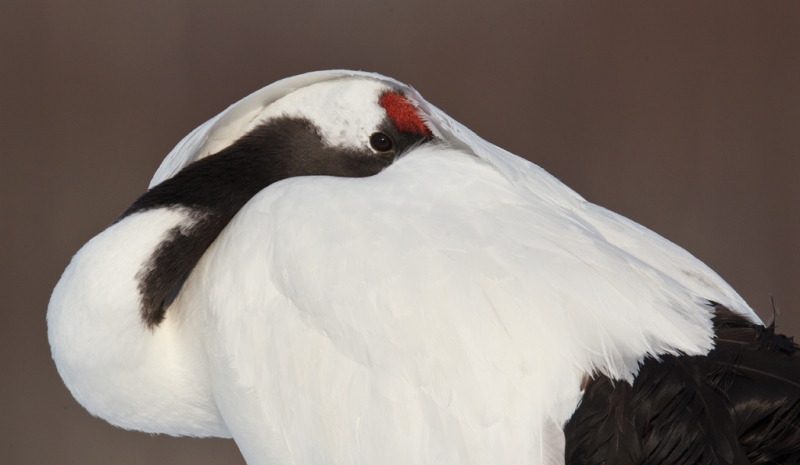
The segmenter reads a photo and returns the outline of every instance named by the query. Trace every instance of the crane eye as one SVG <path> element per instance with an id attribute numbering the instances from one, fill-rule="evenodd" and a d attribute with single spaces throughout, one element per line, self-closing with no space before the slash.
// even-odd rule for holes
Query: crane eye
<path id="1" fill-rule="evenodd" d="M 370 136 L 370 144 L 373 149 L 379 152 L 385 152 L 390 151 L 393 147 L 393 143 L 390 137 L 383 133 L 377 132 Z"/>

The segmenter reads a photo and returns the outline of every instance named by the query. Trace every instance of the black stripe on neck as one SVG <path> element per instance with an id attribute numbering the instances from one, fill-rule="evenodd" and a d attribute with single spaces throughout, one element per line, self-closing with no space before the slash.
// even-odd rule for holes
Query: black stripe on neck
<path id="1" fill-rule="evenodd" d="M 397 152 L 376 154 L 365 145 L 363 149 L 332 147 L 325 143 L 318 128 L 307 119 L 280 117 L 257 127 L 224 150 L 199 160 L 187 166 L 173 177 L 150 189 L 132 204 L 115 222 L 121 221 L 134 214 L 158 208 L 181 209 L 189 212 L 189 221 L 170 230 L 138 274 L 142 319 L 149 328 L 154 328 L 164 319 L 166 310 L 178 294 L 183 283 L 204 253 L 234 216 L 255 194 L 275 182 L 295 176 L 324 175 L 347 177 L 364 177 L 376 174 L 394 161 Z"/>

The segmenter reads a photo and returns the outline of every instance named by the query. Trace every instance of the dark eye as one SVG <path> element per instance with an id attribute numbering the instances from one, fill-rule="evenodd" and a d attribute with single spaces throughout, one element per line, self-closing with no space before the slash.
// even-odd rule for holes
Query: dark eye
<path id="1" fill-rule="evenodd" d="M 390 137 L 383 133 L 378 132 L 370 135 L 370 144 L 373 149 L 379 152 L 386 152 L 391 150 L 393 146 L 393 143 Z"/>

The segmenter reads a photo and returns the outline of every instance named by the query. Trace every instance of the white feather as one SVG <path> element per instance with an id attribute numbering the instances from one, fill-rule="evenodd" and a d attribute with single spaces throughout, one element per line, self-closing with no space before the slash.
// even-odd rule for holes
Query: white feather
<path id="1" fill-rule="evenodd" d="M 155 332 L 149 331 L 142 323 L 138 307 L 137 274 L 154 249 L 171 228 L 189 225 L 195 220 L 179 210 L 157 209 L 133 215 L 125 221 L 114 224 L 84 246 L 73 258 L 53 292 L 47 312 L 48 335 L 54 360 L 61 376 L 75 398 L 90 412 L 117 426 L 154 433 L 161 432 L 178 435 L 230 437 L 213 399 L 203 344 L 196 336 L 205 325 L 204 314 L 176 312 Z"/>
<path id="2" fill-rule="evenodd" d="M 247 203 L 204 255 L 154 335 L 132 322 L 139 313 L 113 322 L 115 336 L 104 339 L 95 315 L 113 306 L 112 318 L 137 302 L 115 301 L 115 293 L 135 295 L 135 289 L 97 289 L 91 279 L 112 274 L 129 288 L 136 269 L 167 230 L 187 219 L 166 210 L 134 215 L 98 236 L 76 256 L 53 295 L 48 315 L 51 342 L 58 367 L 76 397 L 90 410 L 121 426 L 177 434 L 232 434 L 250 464 L 563 464 L 563 426 L 580 400 L 580 381 L 586 373 L 602 372 L 615 379 L 631 380 L 644 356 L 670 353 L 705 354 L 713 344 L 708 298 L 759 321 L 747 304 L 716 274 L 684 250 L 635 223 L 588 202 L 540 168 L 489 143 L 423 100 L 412 88 L 380 75 L 348 71 L 324 71 L 282 80 L 247 97 L 191 133 L 168 155 L 151 182 L 151 187 L 169 178 L 189 163 L 223 149 L 261 121 L 280 114 L 311 117 L 334 144 L 364 137 L 381 110 L 377 103 L 354 109 L 364 120 L 342 130 L 337 100 L 361 89 L 399 88 L 414 102 L 440 143 L 420 146 L 377 175 L 366 178 L 309 177 L 288 179 L 267 187 Z M 91 383 L 99 370 L 114 370 L 114 360 L 82 362 L 99 345 L 102 349 L 128 337 L 124 347 L 109 348 L 121 364 L 138 362 L 143 367 L 111 376 L 112 391 L 132 379 L 139 390 L 150 381 L 171 394 L 169 407 L 148 393 L 98 394 Z M 124 255 L 129 265 L 96 261 L 98 256 Z M 136 247 L 122 246 L 128 234 L 148 236 Z M 81 343 L 82 324 L 89 326 L 98 341 Z M 152 355 L 137 358 L 123 351 L 128 344 Z M 162 347 L 167 356 L 154 357 L 153 347 Z M 108 413 L 118 403 L 125 414 Z"/>
<path id="3" fill-rule="evenodd" d="M 237 436 L 237 432 L 270 431 L 282 436 L 294 463 L 544 463 L 553 439 L 576 406 L 582 374 L 598 370 L 618 379 L 630 379 L 644 354 L 682 353 L 701 354 L 711 349 L 710 315 L 698 296 L 642 257 L 620 249 L 590 223 L 607 212 L 582 201 L 556 203 L 536 195 L 519 177 L 514 183 L 472 156 L 444 146 L 416 149 L 377 176 L 362 179 L 300 178 L 283 181 L 263 191 L 248 203 L 206 255 L 185 292 L 205 298 L 196 305 L 211 312 L 209 324 L 217 334 L 209 348 L 223 415 L 249 462 L 266 464 L 281 441 Z"/>

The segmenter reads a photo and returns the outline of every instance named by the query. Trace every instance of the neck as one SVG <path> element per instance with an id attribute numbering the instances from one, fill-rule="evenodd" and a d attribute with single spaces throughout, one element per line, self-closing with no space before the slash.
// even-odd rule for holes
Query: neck
<path id="1" fill-rule="evenodd" d="M 314 175 L 328 175 L 348 177 L 362 177 L 376 174 L 393 161 L 394 155 L 376 156 L 368 151 L 350 150 L 326 146 L 318 130 L 308 119 L 282 117 L 261 125 L 220 152 L 189 165 L 175 176 L 149 190 L 128 208 L 116 222 L 122 222 L 135 214 L 156 209 L 180 209 L 187 212 L 187 220 L 171 229 L 138 274 L 142 319 L 149 328 L 155 328 L 164 320 L 167 310 L 180 291 L 182 285 L 205 252 L 234 216 L 255 194 L 273 183 L 290 177 Z"/>
<path id="2" fill-rule="evenodd" d="M 151 189 L 134 202 L 115 222 L 122 223 L 137 215 L 153 210 L 181 211 L 184 216 L 183 220 L 165 232 L 160 243 L 155 247 L 137 274 L 141 319 L 148 328 L 154 329 L 164 320 L 167 310 L 178 295 L 183 284 L 202 256 L 234 216 L 253 195 L 271 184 L 286 177 L 284 165 L 276 158 L 241 150 L 237 151 L 228 150 L 201 160 L 186 168 L 174 177 Z"/>
<path id="3" fill-rule="evenodd" d="M 178 209 L 155 209 L 136 214 L 114 224 L 86 244 L 73 258 L 53 292 L 48 309 L 48 335 L 54 360 L 61 376 L 75 398 L 90 412 L 120 427 L 155 433 L 202 436 L 229 436 L 210 391 L 208 363 L 197 335 L 203 333 L 203 318 L 189 318 L 190 310 L 177 299 L 169 315 L 156 330 L 150 330 L 141 320 L 137 275 L 149 260 L 152 253 L 173 229 L 190 220 L 190 216 Z"/>
<path id="4" fill-rule="evenodd" d="M 278 118 L 258 127 L 222 151 L 195 162 L 138 198 L 110 227 L 86 244 L 74 257 L 53 293 L 48 310 L 48 330 L 53 356 L 60 373 L 73 395 L 91 412 L 118 426 L 152 432 L 205 436 L 229 436 L 212 395 L 203 338 L 212 330 L 205 327 L 205 313 L 193 302 L 191 291 L 183 295 L 180 290 L 205 252 L 241 208 L 259 191 L 284 178 L 303 175 L 366 176 L 376 174 L 393 160 L 394 156 L 377 156 L 369 152 L 327 146 L 311 122 L 297 118 Z"/>
<path id="5" fill-rule="evenodd" d="M 89 242 L 76 254 L 53 292 L 48 310 L 48 331 L 53 357 L 62 378 L 76 399 L 93 414 L 121 427 L 155 433 L 202 436 L 229 436 L 211 393 L 208 365 L 203 344 L 205 317 L 183 302 L 178 292 L 203 254 L 240 208 L 256 193 L 273 182 L 286 177 L 281 162 L 267 153 L 228 149 L 189 166 L 172 178 L 146 192 L 108 228 Z"/>

